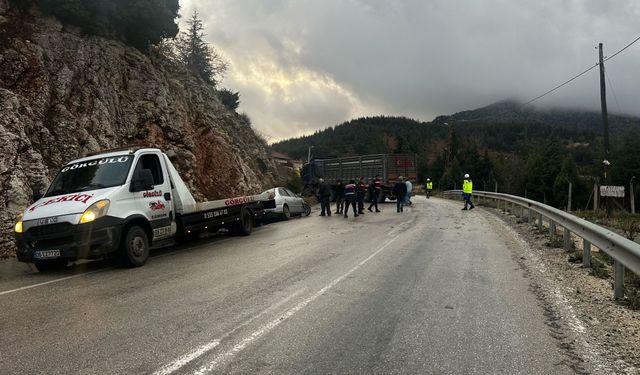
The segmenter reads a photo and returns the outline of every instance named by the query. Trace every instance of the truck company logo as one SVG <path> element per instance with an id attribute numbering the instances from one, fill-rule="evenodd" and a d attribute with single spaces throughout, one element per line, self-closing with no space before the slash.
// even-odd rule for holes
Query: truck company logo
<path id="1" fill-rule="evenodd" d="M 157 190 L 155 191 L 147 191 L 143 192 L 143 197 L 145 198 L 158 197 L 162 196 L 162 192 L 161 190 Z"/>
<path id="2" fill-rule="evenodd" d="M 93 197 L 93 194 L 79 194 L 75 193 L 77 194 L 73 194 L 55 198 L 44 201 L 41 203 L 34 205 L 28 209 L 29 213 L 33 211 L 39 207 L 61 202 L 72 202 L 70 201 L 78 202 L 82 202 L 83 204 L 87 204 L 89 200 Z"/>
<path id="3" fill-rule="evenodd" d="M 60 171 L 64 173 L 68 171 L 86 167 L 106 164 L 123 163 L 127 162 L 129 160 L 129 156 L 123 156 L 119 157 L 98 159 L 86 162 L 72 164 L 65 167 Z"/>
<path id="4" fill-rule="evenodd" d="M 158 202 L 151 202 L 150 201 L 149 206 L 152 211 L 161 210 L 166 208 L 165 204 L 161 201 L 156 201 Z"/>
<path id="5" fill-rule="evenodd" d="M 247 196 L 243 197 L 233 198 L 226 200 L 225 200 L 224 204 L 228 206 L 246 203 L 254 202 L 255 198 L 252 196 Z"/>

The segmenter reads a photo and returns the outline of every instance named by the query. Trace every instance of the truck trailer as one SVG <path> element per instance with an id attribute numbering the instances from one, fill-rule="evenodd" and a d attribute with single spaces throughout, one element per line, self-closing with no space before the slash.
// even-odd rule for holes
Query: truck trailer
<path id="1" fill-rule="evenodd" d="M 332 186 L 339 180 L 345 183 L 352 179 L 357 182 L 360 177 L 364 177 L 368 181 L 372 181 L 377 174 L 382 179 L 382 193 L 379 198 L 381 202 L 387 198 L 396 199 L 392 192 L 393 186 L 399 177 L 406 178 L 415 184 L 417 180 L 417 154 L 376 154 L 337 158 L 314 158 L 308 163 L 303 166 L 303 178 L 306 190 L 312 190 L 317 184 L 320 177 Z"/>
<path id="2" fill-rule="evenodd" d="M 267 194 L 243 196 L 211 201 L 197 202 L 165 153 L 156 148 L 131 148 L 103 152 L 72 161 L 63 166 L 45 193 L 34 197 L 35 202 L 19 215 L 14 228 L 18 261 L 33 263 L 39 271 L 66 267 L 69 261 L 99 258 L 118 252 L 126 265 L 133 267 L 145 265 L 151 245 L 162 240 L 180 240 L 205 231 L 215 232 L 220 228 L 226 228 L 236 235 L 250 235 L 255 220 L 263 218 L 266 209 L 275 207 L 274 197 Z"/>

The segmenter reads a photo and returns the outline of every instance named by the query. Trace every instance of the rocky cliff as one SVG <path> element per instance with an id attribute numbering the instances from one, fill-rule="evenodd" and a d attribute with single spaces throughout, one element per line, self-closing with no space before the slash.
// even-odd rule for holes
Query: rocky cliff
<path id="1" fill-rule="evenodd" d="M 274 163 L 269 159 L 265 144 L 242 117 L 224 107 L 217 98 L 215 90 L 163 58 L 145 53 L 108 39 L 82 36 L 79 32 L 67 29 L 54 19 L 41 16 L 35 8 L 23 13 L 12 7 L 7 0 L 0 0 L 0 257 L 13 254 L 13 225 L 16 215 L 30 203 L 33 190 L 43 190 L 64 162 L 92 151 L 134 144 L 154 145 L 165 150 L 198 199 L 212 199 L 257 192 L 273 185 L 276 175 Z"/>

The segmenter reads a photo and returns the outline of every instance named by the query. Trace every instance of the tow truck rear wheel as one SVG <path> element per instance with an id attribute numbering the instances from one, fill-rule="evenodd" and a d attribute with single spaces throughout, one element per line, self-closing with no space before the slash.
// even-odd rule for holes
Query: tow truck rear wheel
<path id="1" fill-rule="evenodd" d="M 39 261 L 34 263 L 35 267 L 39 272 L 43 272 L 63 269 L 67 267 L 69 261 L 65 258 L 60 259 L 56 259 Z"/>
<path id="2" fill-rule="evenodd" d="M 149 256 L 149 242 L 147 234 L 145 230 L 139 226 L 131 226 L 127 232 L 123 240 L 122 247 L 122 257 L 126 266 L 133 267 L 138 267 L 145 264 Z"/>
<path id="3" fill-rule="evenodd" d="M 233 235 L 242 236 L 247 236 L 251 233 L 253 226 L 253 216 L 249 209 L 244 208 L 241 213 L 240 220 L 235 223 L 230 229 Z"/>

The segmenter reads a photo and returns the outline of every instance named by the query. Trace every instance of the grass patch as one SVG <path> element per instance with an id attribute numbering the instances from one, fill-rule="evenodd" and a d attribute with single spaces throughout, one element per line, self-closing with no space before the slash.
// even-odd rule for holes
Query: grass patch
<path id="1" fill-rule="evenodd" d="M 611 277 L 611 273 L 608 266 L 600 260 L 594 257 L 593 259 L 592 257 L 591 268 L 591 274 L 596 277 L 604 279 L 608 279 Z"/>
<path id="2" fill-rule="evenodd" d="M 582 263 L 583 259 L 583 255 L 582 251 L 575 251 L 569 256 L 568 261 L 571 263 Z"/>

